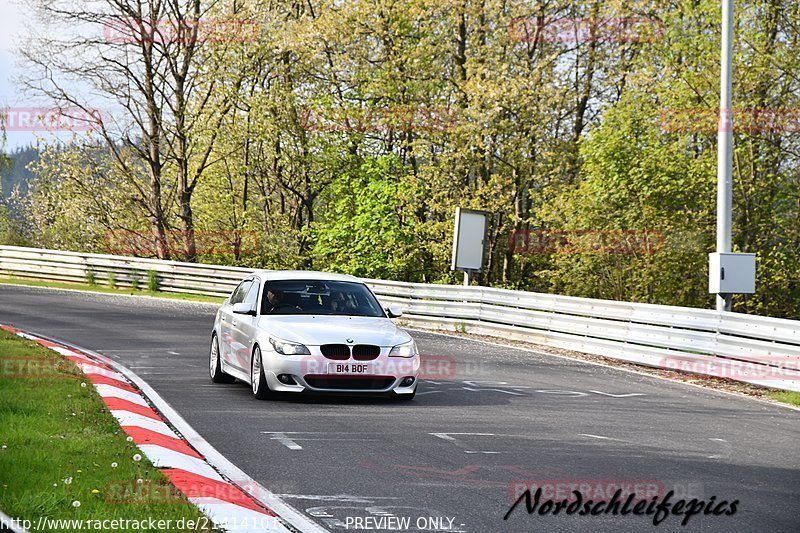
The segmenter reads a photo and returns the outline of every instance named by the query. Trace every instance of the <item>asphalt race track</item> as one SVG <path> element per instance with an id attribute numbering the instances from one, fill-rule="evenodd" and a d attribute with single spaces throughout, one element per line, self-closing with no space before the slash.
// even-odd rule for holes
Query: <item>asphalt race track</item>
<path id="1" fill-rule="evenodd" d="M 411 403 L 364 399 L 311 398 L 261 402 L 252 398 L 248 385 L 212 385 L 207 371 L 208 345 L 215 307 L 203 304 L 28 288 L 0 285 L 0 323 L 71 342 L 117 359 L 149 382 L 203 437 L 240 468 L 310 518 L 331 531 L 355 530 L 358 523 L 376 525 L 381 517 L 410 517 L 410 531 L 438 525 L 462 532 L 529 531 L 644 531 L 800 531 L 800 411 L 613 369 L 467 340 L 413 331 L 431 375 L 422 381 L 417 398 Z M 504 521 L 517 487 L 527 483 L 553 488 L 583 483 L 597 489 L 618 483 L 676 491 L 674 499 L 739 500 L 734 516 L 695 515 L 683 529 L 680 516 L 669 516 L 655 528 L 652 516 L 528 515 L 523 503 Z"/>

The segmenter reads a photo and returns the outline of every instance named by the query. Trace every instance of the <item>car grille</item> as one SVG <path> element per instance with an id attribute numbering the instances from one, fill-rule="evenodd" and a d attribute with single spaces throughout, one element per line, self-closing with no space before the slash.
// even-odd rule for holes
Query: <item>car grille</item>
<path id="1" fill-rule="evenodd" d="M 351 356 L 351 349 L 348 345 L 342 344 L 326 344 L 320 346 L 320 350 L 323 356 L 329 359 L 336 360 L 348 360 Z M 355 360 L 364 361 L 374 360 L 380 356 L 381 350 L 379 346 L 371 345 L 356 345 L 352 347 L 352 356 Z"/>
<path id="2" fill-rule="evenodd" d="M 395 381 L 395 377 L 387 376 L 338 376 L 334 377 L 325 375 L 308 375 L 303 379 L 312 387 L 320 389 L 348 389 L 371 390 L 379 390 L 386 389 Z"/>
<path id="3" fill-rule="evenodd" d="M 350 347 L 344 344 L 327 344 L 320 346 L 320 348 L 322 355 L 329 359 L 336 360 L 348 360 L 350 357 Z"/>
<path id="4" fill-rule="evenodd" d="M 365 361 L 376 359 L 379 356 L 381 351 L 379 346 L 371 345 L 355 345 L 352 349 L 352 353 L 354 360 Z"/>

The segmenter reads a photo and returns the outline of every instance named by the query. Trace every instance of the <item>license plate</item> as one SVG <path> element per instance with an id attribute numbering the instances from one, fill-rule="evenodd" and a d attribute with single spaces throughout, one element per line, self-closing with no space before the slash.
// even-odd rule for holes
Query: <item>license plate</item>
<path id="1" fill-rule="evenodd" d="M 347 363 L 328 363 L 328 374 L 351 375 L 368 375 L 372 373 L 372 364 L 356 363 L 349 362 Z"/>

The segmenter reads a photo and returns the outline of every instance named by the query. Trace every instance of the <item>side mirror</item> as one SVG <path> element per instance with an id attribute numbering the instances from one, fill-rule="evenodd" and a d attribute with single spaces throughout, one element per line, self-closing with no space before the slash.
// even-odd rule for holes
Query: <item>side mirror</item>
<path id="1" fill-rule="evenodd" d="M 256 312 L 251 306 L 250 304 L 245 303 L 237 303 L 233 305 L 232 312 L 235 314 L 243 314 L 247 315 L 256 316 Z"/>
<path id="2" fill-rule="evenodd" d="M 394 307 L 389 307 L 385 309 L 389 318 L 400 318 L 403 314 L 400 308 Z"/>

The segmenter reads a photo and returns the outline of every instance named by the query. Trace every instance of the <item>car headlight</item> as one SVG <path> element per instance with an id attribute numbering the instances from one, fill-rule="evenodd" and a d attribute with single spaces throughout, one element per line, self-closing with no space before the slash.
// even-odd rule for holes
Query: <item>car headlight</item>
<path id="1" fill-rule="evenodd" d="M 416 345 L 413 339 L 409 342 L 395 346 L 391 350 L 389 354 L 390 357 L 411 357 L 418 354 Z"/>
<path id="2" fill-rule="evenodd" d="M 272 337 L 270 337 L 269 340 L 276 352 L 283 355 L 310 355 L 310 351 L 305 345 Z"/>

